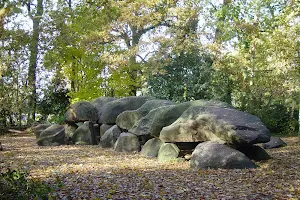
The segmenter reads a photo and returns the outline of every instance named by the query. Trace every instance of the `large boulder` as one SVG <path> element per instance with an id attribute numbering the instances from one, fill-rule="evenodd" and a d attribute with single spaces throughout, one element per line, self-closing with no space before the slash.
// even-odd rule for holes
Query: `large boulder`
<path id="1" fill-rule="evenodd" d="M 136 135 L 140 136 L 144 135 L 148 135 L 152 137 L 159 137 L 162 128 L 171 124 L 179 118 L 183 112 L 189 108 L 189 107 L 198 105 L 199 106 L 212 105 L 230 107 L 227 104 L 219 101 L 217 101 L 195 100 L 197 101 L 192 101 L 179 104 L 160 107 L 156 109 L 151 110 L 149 113 L 134 124 L 134 126 L 128 131 L 135 134 Z"/>
<path id="2" fill-rule="evenodd" d="M 254 145 L 247 145 L 243 146 L 240 146 L 235 149 L 241 152 L 246 155 L 249 159 L 257 161 L 262 161 L 266 160 L 271 159 L 270 155 L 262 148 L 260 146 Z"/>
<path id="3" fill-rule="evenodd" d="M 176 160 L 179 155 L 180 151 L 180 150 L 175 144 L 171 143 L 166 143 L 162 144 L 159 150 L 157 158 L 159 162 L 167 162 Z"/>
<path id="4" fill-rule="evenodd" d="M 92 101 L 91 102 L 92 105 L 96 108 L 97 108 L 98 111 L 102 109 L 101 108 L 107 103 L 115 100 L 118 98 L 110 97 L 106 97 L 105 96 L 97 98 Z"/>
<path id="5" fill-rule="evenodd" d="M 37 142 L 38 145 L 43 146 L 56 146 L 65 144 L 65 131 L 64 126 L 60 125 L 54 124 L 42 131 L 39 138 Z"/>
<path id="6" fill-rule="evenodd" d="M 140 149 L 140 144 L 137 136 L 133 134 L 125 132 L 123 132 L 119 137 L 116 142 L 114 146 L 114 150 L 118 152 L 132 152 L 139 151 Z"/>
<path id="7" fill-rule="evenodd" d="M 214 141 L 224 141 L 229 144 L 237 144 L 241 145 L 248 144 L 246 145 L 267 142 L 270 140 L 270 135 L 269 131 L 259 118 L 251 114 L 227 107 L 211 106 L 193 106 L 188 109 L 171 125 L 163 128 L 160 134 L 160 139 L 164 142 L 191 142 Z"/>
<path id="8" fill-rule="evenodd" d="M 271 137 L 270 141 L 262 145 L 264 149 L 278 148 L 287 146 L 287 144 L 282 140 L 278 137 Z"/>
<path id="9" fill-rule="evenodd" d="M 51 126 L 53 124 L 39 124 L 37 125 L 32 127 L 32 130 L 36 137 L 37 140 L 40 136 L 41 132 Z"/>
<path id="10" fill-rule="evenodd" d="M 102 137 L 107 130 L 114 126 L 115 125 L 111 125 L 103 124 L 100 126 L 100 139 Z"/>
<path id="11" fill-rule="evenodd" d="M 132 97 L 127 97 L 123 98 L 113 101 L 107 103 L 103 106 L 99 112 L 100 114 L 99 122 L 103 124 L 115 124 L 118 115 L 127 110 L 135 110 L 142 106 L 146 101 L 151 99 L 151 97 L 147 97 L 141 96 L 138 97 L 134 96 L 130 96 Z"/>
<path id="12" fill-rule="evenodd" d="M 143 146 L 141 150 L 140 154 L 147 157 L 157 157 L 159 150 L 163 143 L 164 142 L 162 142 L 157 138 L 153 138 L 149 140 L 143 145 Z"/>
<path id="13" fill-rule="evenodd" d="M 104 133 L 101 137 L 100 142 L 100 146 L 104 148 L 113 148 L 115 143 L 119 137 L 121 133 L 121 129 L 116 125 L 113 126 Z"/>
<path id="14" fill-rule="evenodd" d="M 104 105 L 115 100 L 117 100 L 117 98 L 111 97 L 101 97 L 94 99 L 91 103 L 98 111 L 98 121 L 96 121 L 100 124 L 104 124 L 103 123 L 100 119 L 102 114 L 102 109 Z"/>
<path id="15" fill-rule="evenodd" d="M 91 134 L 90 130 L 89 125 L 90 122 L 85 122 L 85 123 L 78 127 L 74 133 L 72 137 L 72 140 L 73 144 L 83 145 L 87 145 L 92 144 Z"/>
<path id="16" fill-rule="evenodd" d="M 93 121 L 97 121 L 98 119 L 98 111 L 90 102 L 84 101 L 79 101 L 81 102 L 77 102 L 71 105 L 65 114 L 65 122 L 69 124 L 74 124 L 78 122 Z"/>
<path id="17" fill-rule="evenodd" d="M 123 112 L 119 115 L 118 116 L 116 120 L 116 123 L 120 128 L 128 130 L 140 119 L 145 116 L 152 110 L 159 107 L 169 105 L 174 105 L 174 102 L 166 100 L 162 100 L 156 99 L 155 100 L 151 100 L 147 101 L 141 107 L 136 110 L 128 110 Z"/>
<path id="18" fill-rule="evenodd" d="M 200 143 L 196 148 L 192 154 L 192 156 L 190 162 L 190 167 L 193 168 L 202 169 L 206 169 L 210 168 L 215 169 L 221 168 L 222 169 L 240 169 L 257 168 L 258 166 L 242 153 L 223 144 L 211 141 L 207 141 L 207 142 Z"/>

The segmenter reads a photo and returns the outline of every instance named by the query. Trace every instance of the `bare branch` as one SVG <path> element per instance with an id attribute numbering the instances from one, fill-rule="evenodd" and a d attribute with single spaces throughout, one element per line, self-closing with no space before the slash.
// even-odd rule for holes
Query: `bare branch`
<path id="1" fill-rule="evenodd" d="M 142 56 L 138 55 L 136 56 L 139 57 L 143 62 L 144 63 L 148 63 Z"/>

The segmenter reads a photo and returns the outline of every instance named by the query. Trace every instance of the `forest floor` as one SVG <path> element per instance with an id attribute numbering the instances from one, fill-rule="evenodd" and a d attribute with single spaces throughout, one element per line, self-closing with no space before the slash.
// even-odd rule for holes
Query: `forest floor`
<path id="1" fill-rule="evenodd" d="M 200 170 L 190 169 L 188 162 L 159 163 L 154 159 L 145 158 L 136 153 L 118 153 L 108 149 L 103 149 L 98 146 L 79 146 L 69 145 L 53 147 L 41 147 L 37 145 L 34 136 L 22 134 L 0 136 L 4 151 L 0 151 L 0 173 L 10 168 L 29 171 L 31 177 L 41 180 L 54 186 L 58 181 L 62 187 L 56 188 L 53 194 L 54 199 L 296 199 L 300 198 L 300 138 L 296 137 L 281 138 L 289 145 L 283 148 L 267 150 L 272 157 L 269 161 L 257 163 L 261 168 L 245 170 Z"/>

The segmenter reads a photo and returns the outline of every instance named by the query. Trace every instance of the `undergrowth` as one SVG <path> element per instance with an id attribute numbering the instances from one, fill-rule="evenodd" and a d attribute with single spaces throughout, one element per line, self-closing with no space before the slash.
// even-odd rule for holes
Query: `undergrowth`
<path id="1" fill-rule="evenodd" d="M 36 179 L 32 179 L 29 175 L 29 173 L 25 171 L 25 172 L 18 170 L 13 170 L 9 169 L 5 172 L 0 173 L 0 199 L 5 199 L 9 200 L 12 199 L 25 200 L 32 199 L 36 199 L 40 200 L 49 199 L 51 191 L 53 190 L 50 186 L 45 183 L 41 181 Z"/>

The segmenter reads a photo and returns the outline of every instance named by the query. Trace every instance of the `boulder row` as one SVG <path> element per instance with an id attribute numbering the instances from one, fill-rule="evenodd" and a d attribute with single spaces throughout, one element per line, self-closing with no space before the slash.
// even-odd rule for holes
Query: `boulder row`
<path id="1" fill-rule="evenodd" d="M 229 107 L 229 105 L 223 102 L 217 101 L 195 100 L 196 101 L 192 101 L 179 104 L 175 105 L 164 106 L 150 111 L 147 115 L 140 119 L 129 131 L 137 135 L 149 135 L 152 137 L 159 137 L 160 133 L 160 132 L 164 127 L 168 126 L 178 119 L 182 114 L 183 112 L 189 108 L 189 107 L 198 105 L 199 106 L 213 105 Z"/>

